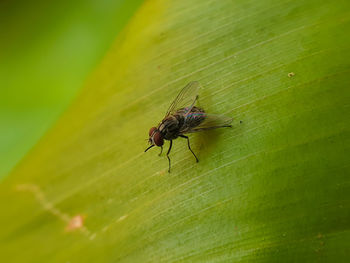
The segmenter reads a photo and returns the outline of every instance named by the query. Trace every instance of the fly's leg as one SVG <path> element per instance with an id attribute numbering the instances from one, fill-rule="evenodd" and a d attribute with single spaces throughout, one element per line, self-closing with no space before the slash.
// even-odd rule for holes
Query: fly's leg
<path id="1" fill-rule="evenodd" d="M 163 150 L 163 146 L 161 146 L 161 153 L 160 151 L 159 156 L 161 156 Z"/>
<path id="2" fill-rule="evenodd" d="M 189 108 L 188 107 L 188 112 L 186 113 L 190 113 L 192 108 L 194 107 L 194 105 L 198 99 L 199 97 L 197 94 L 193 102 Z"/>
<path id="3" fill-rule="evenodd" d="M 194 106 L 195 102 L 198 100 L 199 96 L 197 94 L 196 97 L 192 106 Z"/>
<path id="4" fill-rule="evenodd" d="M 168 159 L 169 163 L 168 173 L 169 172 L 170 173 L 171 162 L 170 159 L 169 154 L 171 150 L 172 146 L 172 140 L 170 140 L 170 145 L 166 155 Z"/>
<path id="5" fill-rule="evenodd" d="M 181 137 L 187 139 L 188 147 L 189 149 L 192 153 L 196 159 L 196 162 L 200 162 L 199 161 L 197 157 L 193 151 L 192 150 L 190 146 L 190 142 L 188 136 L 183 135 L 179 135 L 179 137 Z"/>

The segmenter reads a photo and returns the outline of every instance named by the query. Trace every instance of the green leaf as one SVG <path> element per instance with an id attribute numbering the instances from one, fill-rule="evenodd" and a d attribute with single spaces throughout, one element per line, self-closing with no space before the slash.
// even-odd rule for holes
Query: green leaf
<path id="1" fill-rule="evenodd" d="M 124 0 L 95 0 L 89 1 L 79 0 L 73 1 L 69 0 L 49 1 L 44 0 L 20 1 L 3 0 L 0 8 L 1 26 L 0 56 L 1 60 L 0 69 L 0 179 L 8 175 L 10 171 L 58 118 L 71 102 L 83 84 L 87 74 L 95 68 L 115 37 L 122 29 L 140 4 L 141 0 L 128 1 Z"/>
<path id="2" fill-rule="evenodd" d="M 267 262 L 345 262 L 349 259 L 349 185 L 349 106 L 350 66 L 349 1 L 251 1 L 157 1 L 145 1 L 71 108 L 7 180 L 1 184 L 1 254 L 4 261 L 25 262 Z M 209 112 L 224 114 L 234 118 L 233 127 L 190 135 L 192 149 L 200 158 L 197 164 L 187 148 L 186 140 L 176 139 L 173 145 L 171 174 L 167 173 L 167 159 L 154 149 L 144 153 L 149 128 L 161 121 L 168 106 L 183 86 L 194 79 L 202 84 L 198 103 Z"/>

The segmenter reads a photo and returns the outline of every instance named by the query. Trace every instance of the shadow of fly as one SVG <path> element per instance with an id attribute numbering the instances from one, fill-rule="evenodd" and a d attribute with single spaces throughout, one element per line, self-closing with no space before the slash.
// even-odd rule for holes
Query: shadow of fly
<path id="1" fill-rule="evenodd" d="M 190 147 L 190 142 L 188 137 L 186 134 L 215 129 L 223 127 L 231 127 L 232 118 L 221 115 L 211 114 L 206 113 L 202 108 L 195 106 L 196 102 L 198 99 L 198 93 L 200 86 L 198 82 L 194 81 L 186 85 L 171 104 L 165 116 L 161 122 L 157 127 L 152 127 L 149 131 L 149 138 L 148 140 L 151 145 L 144 152 L 155 146 L 161 147 L 161 151 L 159 155 L 162 155 L 164 140 L 170 140 L 170 145 L 166 155 L 169 162 L 168 172 L 170 173 L 171 162 L 169 155 L 172 148 L 172 144 L 173 140 L 179 137 L 186 139 L 189 149 L 195 158 L 197 162 L 199 161 L 197 157 Z"/>

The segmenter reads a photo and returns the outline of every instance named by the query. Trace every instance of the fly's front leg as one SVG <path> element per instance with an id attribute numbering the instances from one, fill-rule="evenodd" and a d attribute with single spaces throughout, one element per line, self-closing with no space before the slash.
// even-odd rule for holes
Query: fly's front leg
<path id="1" fill-rule="evenodd" d="M 163 150 L 163 146 L 161 146 L 161 153 L 160 151 L 159 156 L 161 156 Z"/>
<path id="2" fill-rule="evenodd" d="M 192 150 L 190 146 L 190 144 L 188 136 L 183 135 L 179 135 L 179 137 L 181 137 L 187 139 L 189 151 L 190 150 L 194 156 L 196 160 L 196 162 L 200 162 L 199 161 L 197 157 L 193 151 Z"/>
<path id="3" fill-rule="evenodd" d="M 171 150 L 172 146 L 172 140 L 170 140 L 170 145 L 166 155 L 167 155 L 167 156 L 169 162 L 169 166 L 168 171 L 170 173 L 171 162 L 170 159 L 169 154 Z"/>

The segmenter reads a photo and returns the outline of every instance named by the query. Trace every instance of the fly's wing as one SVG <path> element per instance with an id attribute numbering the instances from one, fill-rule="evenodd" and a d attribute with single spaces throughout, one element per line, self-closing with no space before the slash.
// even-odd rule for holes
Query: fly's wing
<path id="1" fill-rule="evenodd" d="M 165 116 L 166 117 L 170 115 L 175 113 L 178 109 L 184 108 L 186 109 L 185 114 L 191 111 L 192 107 L 193 107 L 198 95 L 198 91 L 200 87 L 200 85 L 197 81 L 193 81 L 186 85 L 180 92 L 175 99 L 171 104 Z"/>
<path id="2" fill-rule="evenodd" d="M 195 127 L 189 128 L 185 131 L 182 132 L 185 133 L 192 133 L 200 131 L 209 130 L 218 128 L 223 127 L 231 127 L 232 118 L 222 115 L 210 114 L 204 113 L 205 116 L 203 121 L 198 125 Z"/>

